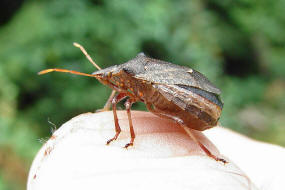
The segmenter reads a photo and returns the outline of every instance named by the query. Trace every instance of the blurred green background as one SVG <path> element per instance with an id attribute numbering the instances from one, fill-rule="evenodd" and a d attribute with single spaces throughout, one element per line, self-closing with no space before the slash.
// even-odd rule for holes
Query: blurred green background
<path id="1" fill-rule="evenodd" d="M 33 158 L 42 145 L 41 140 L 50 136 L 52 126 L 48 120 L 59 126 L 76 115 L 102 108 L 111 91 L 92 78 L 56 73 L 38 76 L 37 72 L 44 69 L 57 67 L 91 73 L 96 70 L 79 50 L 71 45 L 75 41 L 82 44 L 102 68 L 125 62 L 135 56 L 139 52 L 143 52 L 152 57 L 191 67 L 203 73 L 223 91 L 222 97 L 225 104 L 221 120 L 222 125 L 257 139 L 285 146 L 285 13 L 285 0 L 270 1 L 266 0 L 178 0 L 174 1 L 168 0 L 54 0 L 1 0 L 0 5 L 0 189 L 25 189 L 28 171 Z M 143 104 L 137 104 L 134 109 L 145 109 Z"/>

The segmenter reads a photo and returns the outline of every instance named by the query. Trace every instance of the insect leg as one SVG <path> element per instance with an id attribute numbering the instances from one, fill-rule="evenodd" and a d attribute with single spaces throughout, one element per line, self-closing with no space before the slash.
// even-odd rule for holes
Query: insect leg
<path id="1" fill-rule="evenodd" d="M 116 92 L 117 91 L 113 90 L 110 95 L 107 101 L 104 106 L 103 110 L 106 111 L 108 111 L 109 110 L 111 106 L 112 100 L 114 97 L 116 93 Z"/>
<path id="2" fill-rule="evenodd" d="M 152 107 L 152 104 L 146 103 L 146 106 L 149 111 L 158 116 L 162 118 L 170 119 L 175 121 L 179 123 L 183 122 L 182 121 L 182 120 L 178 118 L 171 115 L 169 115 L 165 113 L 163 113 L 163 111 L 159 109 L 155 108 Z"/>
<path id="3" fill-rule="evenodd" d="M 225 159 L 221 158 L 218 157 L 212 154 L 203 144 L 198 141 L 198 140 L 188 127 L 181 124 L 181 126 L 185 131 L 193 140 L 193 141 L 197 143 L 200 147 L 207 155 L 208 156 L 216 160 L 216 161 L 220 161 L 224 163 L 225 164 L 228 162 Z"/>
<path id="4" fill-rule="evenodd" d="M 117 91 L 113 90 L 108 99 L 103 108 L 101 109 L 96 110 L 96 112 L 100 112 L 109 111 L 110 108 L 112 104 L 112 101 L 116 93 L 116 92 Z"/>
<path id="5" fill-rule="evenodd" d="M 180 119 L 176 118 L 171 115 L 169 115 L 162 112 L 164 111 L 154 108 L 153 108 L 151 104 L 146 104 L 148 110 L 155 114 L 156 115 L 160 116 L 160 117 L 169 119 L 174 120 L 179 124 L 192 139 L 193 141 L 197 143 L 202 150 L 206 153 L 206 155 L 216 160 L 216 161 L 220 161 L 224 163 L 224 164 L 228 162 L 227 161 L 214 155 L 201 143 L 198 140 L 188 127 L 184 125 Z"/>
<path id="6" fill-rule="evenodd" d="M 117 113 L 116 108 L 117 103 L 121 101 L 122 100 L 127 97 L 127 94 L 125 93 L 119 93 L 118 95 L 113 98 L 112 102 L 113 116 L 114 114 L 115 129 L 116 133 L 114 137 L 108 140 L 106 144 L 108 145 L 112 141 L 117 139 L 121 131 L 121 129 L 119 125 Z"/>
<path id="7" fill-rule="evenodd" d="M 137 101 L 131 98 L 129 99 L 125 102 L 125 105 L 128 116 L 130 131 L 131 138 L 130 142 L 125 145 L 125 148 L 129 148 L 128 147 L 133 145 L 135 137 L 135 133 L 133 127 L 131 116 L 131 112 L 130 110 L 133 103 Z"/>

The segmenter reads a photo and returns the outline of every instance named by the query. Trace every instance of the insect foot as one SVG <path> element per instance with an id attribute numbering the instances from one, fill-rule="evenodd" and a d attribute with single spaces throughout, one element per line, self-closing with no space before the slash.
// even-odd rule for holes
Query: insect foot
<path id="1" fill-rule="evenodd" d="M 133 143 L 128 143 L 123 147 L 127 149 L 129 146 L 133 146 Z"/>
<path id="2" fill-rule="evenodd" d="M 224 159 L 222 158 L 217 158 L 217 161 L 220 161 L 224 163 L 225 164 L 229 163 Z"/>
<path id="3" fill-rule="evenodd" d="M 112 141 L 116 140 L 119 134 L 116 134 L 113 138 L 109 139 L 106 143 L 106 145 L 109 145 Z"/>

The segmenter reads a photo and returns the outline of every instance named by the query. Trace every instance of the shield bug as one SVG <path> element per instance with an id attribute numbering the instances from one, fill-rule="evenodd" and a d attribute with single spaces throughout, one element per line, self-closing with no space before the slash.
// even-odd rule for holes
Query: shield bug
<path id="1" fill-rule="evenodd" d="M 151 58 L 140 52 L 134 59 L 120 65 L 116 65 L 103 69 L 98 67 L 82 46 L 74 42 L 75 46 L 81 49 L 90 62 L 100 70 L 90 74 L 82 73 L 75 71 L 60 69 L 47 69 L 38 73 L 43 74 L 55 71 L 58 72 L 66 72 L 74 74 L 87 76 L 96 78 L 103 84 L 109 86 L 113 91 L 103 110 L 107 110 L 112 104 L 116 133 L 114 137 L 107 141 L 107 144 L 117 139 L 121 131 L 118 120 L 116 109 L 116 104 L 127 97 L 125 105 L 128 116 L 131 139 L 129 143 L 125 145 L 125 148 L 133 145 L 135 137 L 130 111 L 132 104 L 139 101 L 144 102 L 149 111 L 160 117 L 172 120 L 179 124 L 187 133 L 201 148 L 209 156 L 218 161 L 227 162 L 224 160 L 214 155 L 202 144 L 198 140 L 193 134 L 190 129 L 202 131 L 217 125 L 223 107 L 223 103 L 220 98 L 221 91 L 210 82 L 206 77 L 196 70 L 183 66 L 176 65 L 171 63 Z"/>

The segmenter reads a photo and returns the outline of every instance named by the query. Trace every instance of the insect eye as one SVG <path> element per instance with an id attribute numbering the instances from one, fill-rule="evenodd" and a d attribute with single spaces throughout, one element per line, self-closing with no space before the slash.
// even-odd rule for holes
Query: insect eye
<path id="1" fill-rule="evenodd" d="M 111 78 L 112 76 L 112 72 L 105 72 L 107 73 L 103 73 L 102 76 L 104 78 Z"/>

